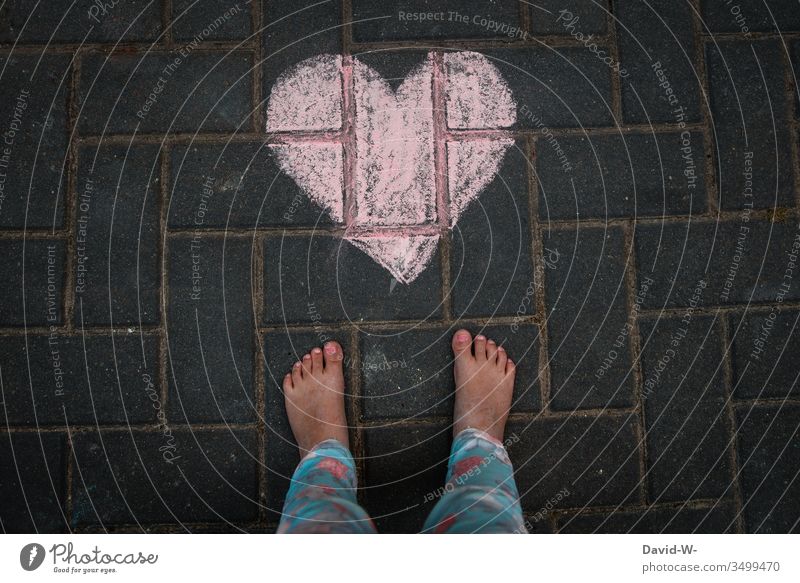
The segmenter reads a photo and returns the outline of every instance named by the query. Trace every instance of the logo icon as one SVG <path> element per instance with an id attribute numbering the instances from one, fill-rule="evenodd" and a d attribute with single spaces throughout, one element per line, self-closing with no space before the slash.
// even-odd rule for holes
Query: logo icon
<path id="1" fill-rule="evenodd" d="M 35 543 L 30 543 L 23 547 L 20 553 L 20 563 L 23 569 L 27 571 L 33 571 L 40 567 L 44 560 L 46 552 L 42 545 Z"/>

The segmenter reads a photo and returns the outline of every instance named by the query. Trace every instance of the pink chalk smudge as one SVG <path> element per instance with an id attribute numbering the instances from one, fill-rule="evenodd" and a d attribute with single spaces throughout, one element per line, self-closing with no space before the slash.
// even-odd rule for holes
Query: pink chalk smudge
<path id="1" fill-rule="evenodd" d="M 450 202 L 450 227 L 453 227 L 469 203 L 477 197 L 487 184 L 493 180 L 498 171 L 506 150 L 515 142 L 510 139 L 491 140 L 483 139 L 481 140 L 457 141 L 447 143 L 447 149 Z M 483 160 L 484 164 L 477 164 L 475 160 Z"/>
<path id="2" fill-rule="evenodd" d="M 354 64 L 355 124 L 357 149 L 356 168 L 356 224 L 396 226 L 421 224 L 435 220 L 435 199 L 425 195 L 434 192 L 432 74 L 431 63 L 429 59 L 412 71 L 395 93 L 388 84 L 372 69 L 356 60 Z"/>
<path id="3" fill-rule="evenodd" d="M 495 176 L 507 149 L 514 143 L 502 130 L 516 123 L 516 107 L 508 87 L 497 68 L 484 56 L 473 52 L 447 53 L 437 61 L 433 52 L 410 72 L 396 92 L 377 72 L 354 57 L 346 68 L 339 56 L 322 55 L 305 60 L 280 77 L 272 91 L 267 112 L 267 130 L 284 133 L 282 143 L 271 145 L 281 168 L 337 222 L 348 225 L 344 238 L 375 260 L 401 283 L 410 284 L 421 274 L 436 251 L 441 232 L 452 227 L 470 203 Z M 443 160 L 446 147 L 446 164 L 447 182 L 436 180 L 437 160 Z M 349 143 L 354 161 L 347 165 L 341 149 Z M 351 123 L 351 134 L 342 124 L 343 108 Z M 446 104 L 446 115 L 434 111 L 434 103 Z M 462 135 L 450 136 L 448 128 L 467 131 Z M 352 81 L 352 94 L 343 92 Z M 472 136 L 470 130 L 482 130 Z M 339 130 L 333 137 L 328 132 Z"/>
<path id="4" fill-rule="evenodd" d="M 272 90 L 267 111 L 267 131 L 273 132 L 290 131 L 319 131 L 340 129 L 342 120 L 341 56 L 320 55 L 304 61 L 282 74 L 276 82 Z"/>
<path id="5" fill-rule="evenodd" d="M 279 166 L 320 206 L 325 209 L 334 221 L 343 223 L 344 217 L 343 179 L 342 171 L 343 167 L 342 148 L 340 144 L 296 143 L 298 144 L 283 144 L 270 146 L 278 159 Z"/>
<path id="6" fill-rule="evenodd" d="M 393 236 L 352 236 L 347 238 L 352 244 L 366 253 L 387 270 L 401 283 L 408 284 L 415 280 L 426 267 L 432 255 L 436 251 L 439 235 L 410 235 L 399 233 Z"/>
<path id="7" fill-rule="evenodd" d="M 447 118 L 448 127 L 459 129 L 481 129 L 510 127 L 516 120 L 516 106 L 510 90 L 498 69 L 484 55 L 472 52 L 445 53 L 444 58 L 448 86 L 446 96 Z"/>

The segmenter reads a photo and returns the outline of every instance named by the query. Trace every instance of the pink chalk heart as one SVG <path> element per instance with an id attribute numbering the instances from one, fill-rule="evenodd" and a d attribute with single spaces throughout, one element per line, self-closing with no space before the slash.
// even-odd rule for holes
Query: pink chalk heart
<path id="1" fill-rule="evenodd" d="M 355 57 L 322 55 L 305 60 L 283 74 L 272 88 L 267 113 L 267 130 L 275 136 L 271 146 L 282 170 L 294 179 L 314 202 L 323 207 L 336 223 L 345 225 L 344 238 L 375 260 L 402 283 L 411 283 L 425 268 L 436 249 L 442 232 L 453 227 L 467 206 L 494 177 L 506 151 L 514 143 L 507 129 L 516 122 L 516 106 L 509 88 L 495 66 L 484 56 L 475 52 L 432 53 L 407 76 L 396 92 L 378 73 Z"/>

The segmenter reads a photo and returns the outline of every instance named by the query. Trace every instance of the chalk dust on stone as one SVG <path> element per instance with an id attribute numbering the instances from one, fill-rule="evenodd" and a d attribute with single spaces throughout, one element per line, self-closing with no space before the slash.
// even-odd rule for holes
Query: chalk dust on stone
<path id="1" fill-rule="evenodd" d="M 342 105 L 341 56 L 321 55 L 304 61 L 282 74 L 276 82 L 271 92 L 267 113 L 267 131 L 322 131 L 340 129 L 342 121 Z"/>
<path id="2" fill-rule="evenodd" d="M 357 148 L 356 175 L 356 223 L 363 225 L 416 225 L 435 220 L 434 173 L 432 95 L 432 67 L 430 56 L 424 63 L 415 68 L 395 93 L 383 78 L 371 68 L 356 60 L 354 64 L 354 80 L 356 111 L 355 121 Z"/>
<path id="3" fill-rule="evenodd" d="M 482 54 L 474 52 L 458 52 L 444 54 L 446 82 L 445 90 L 446 94 L 447 120 L 448 127 L 458 129 L 474 129 L 507 128 L 516 123 L 516 105 L 510 89 L 497 68 Z"/>
<path id="4" fill-rule="evenodd" d="M 406 284 L 416 279 L 425 268 L 436 249 L 439 238 L 439 235 L 398 235 L 396 236 L 372 236 L 347 238 L 351 243 L 366 253 L 393 275 L 400 282 Z"/>
<path id="5" fill-rule="evenodd" d="M 476 198 L 489 182 L 493 180 L 500 167 L 506 151 L 514 142 L 510 139 L 502 140 L 476 140 L 449 142 L 447 146 L 449 198 L 450 202 L 450 226 L 453 227 L 470 202 Z"/>
<path id="6" fill-rule="evenodd" d="M 352 224 L 344 237 L 390 272 L 397 281 L 406 284 L 413 282 L 426 267 L 437 248 L 439 234 L 420 234 L 411 227 L 434 224 L 438 221 L 434 148 L 446 145 L 434 142 L 433 87 L 433 52 L 423 62 L 415 68 L 396 91 L 375 71 L 354 57 L 352 67 L 343 72 L 341 56 L 322 55 L 305 60 L 281 76 L 272 91 L 267 112 L 267 130 L 288 132 L 287 143 L 271 146 L 282 169 L 337 222 L 345 222 L 343 146 L 345 137 L 343 131 L 337 138 L 307 136 L 291 141 L 291 132 L 326 132 L 342 129 L 343 87 L 352 71 L 355 151 Z M 511 127 L 516 122 L 516 107 L 510 90 L 496 67 L 480 53 L 463 52 L 444 55 L 447 120 L 449 127 L 459 129 L 494 130 Z M 450 218 L 449 227 L 453 226 L 466 207 L 496 175 L 505 152 L 514 142 L 499 135 L 470 136 L 447 143 Z"/>
<path id="7" fill-rule="evenodd" d="M 312 200 L 328 212 L 333 221 L 340 223 L 344 221 L 343 178 L 343 165 L 342 146 L 338 144 L 295 143 L 269 146 L 277 156 L 280 167 L 307 193 Z"/>

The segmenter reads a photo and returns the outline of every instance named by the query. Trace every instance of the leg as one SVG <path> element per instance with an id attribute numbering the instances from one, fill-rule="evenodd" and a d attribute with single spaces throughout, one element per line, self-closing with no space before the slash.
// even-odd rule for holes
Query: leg
<path id="1" fill-rule="evenodd" d="M 282 533 L 374 533 L 375 529 L 369 516 L 357 503 L 355 466 L 348 448 L 347 425 L 344 408 L 344 380 L 342 367 L 343 353 L 340 345 L 334 341 L 325 344 L 325 350 L 315 348 L 293 367 L 292 372 L 284 378 L 283 386 L 289 422 L 303 458 L 294 473 L 278 531 Z"/>
<path id="2" fill-rule="evenodd" d="M 330 439 L 317 444 L 301 461 L 294 473 L 291 486 L 287 495 L 278 532 L 283 533 L 375 533 L 375 528 L 365 510 L 359 506 L 356 500 L 356 480 L 354 463 L 349 451 L 338 440 Z"/>
<path id="3" fill-rule="evenodd" d="M 480 335 L 473 341 L 467 330 L 459 330 L 454 337 L 456 395 L 454 415 L 454 438 L 444 493 L 426 522 L 425 532 L 467 533 L 525 533 L 525 527 L 513 474 L 513 468 L 501 441 L 512 399 L 515 368 L 502 347 Z"/>

